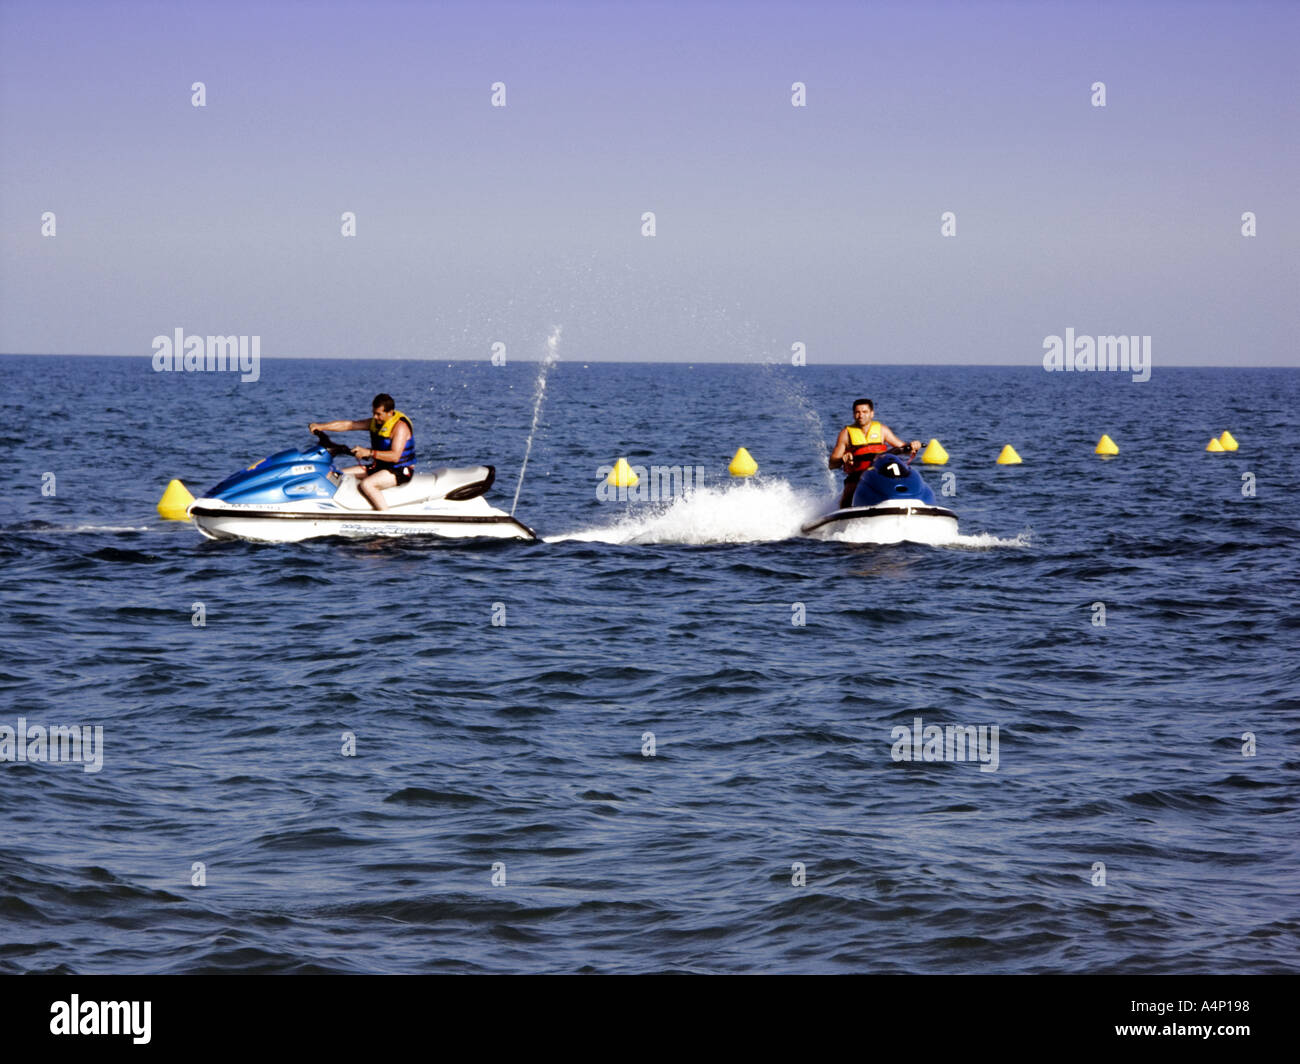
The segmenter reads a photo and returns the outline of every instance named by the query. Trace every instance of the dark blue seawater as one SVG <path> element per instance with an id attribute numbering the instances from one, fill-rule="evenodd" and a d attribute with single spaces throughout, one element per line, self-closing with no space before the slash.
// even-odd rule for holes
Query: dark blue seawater
<path id="1" fill-rule="evenodd" d="M 1144 384 L 1124 374 L 1047 374 L 1041 369 L 589 364 L 562 360 L 549 382 L 517 513 L 546 539 L 538 544 L 320 540 L 297 545 L 214 543 L 153 511 L 169 477 L 198 492 L 271 451 L 306 442 L 307 421 L 364 416 L 375 391 L 390 391 L 414 421 L 423 464 L 491 462 L 500 470 L 492 501 L 508 510 L 532 419 L 538 364 L 264 361 L 256 384 L 217 374 L 152 373 L 148 358 L 0 358 L 4 421 L 12 440 L 0 495 L 0 725 L 103 726 L 103 767 L 0 762 L 0 972 L 1294 972 L 1300 970 L 1300 605 L 1297 371 L 1160 369 Z M 953 460 L 925 474 L 960 516 L 963 539 L 953 547 L 854 546 L 801 539 L 798 524 L 830 503 L 825 450 L 860 394 L 904 437 L 940 438 Z M 706 483 L 689 498 L 659 504 L 597 501 L 597 469 L 621 456 L 636 464 L 703 466 Z M 998 727 L 998 763 L 894 760 L 892 729 L 914 722 Z M 724 467 L 741 444 L 760 462 L 756 481 L 731 484 Z M 1242 444 L 1235 454 L 1206 455 L 1205 441 L 1228 428 Z M 1091 453 L 1103 431 L 1122 447 L 1113 461 Z M 1005 442 L 1025 458 L 1019 467 L 993 464 Z"/>

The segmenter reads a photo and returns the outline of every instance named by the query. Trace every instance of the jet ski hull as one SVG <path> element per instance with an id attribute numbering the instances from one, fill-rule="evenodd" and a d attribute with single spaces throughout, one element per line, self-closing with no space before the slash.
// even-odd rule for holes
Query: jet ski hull
<path id="1" fill-rule="evenodd" d="M 946 508 L 930 505 L 884 503 L 866 507 L 852 507 L 834 511 L 802 526 L 803 533 L 817 538 L 853 543 L 878 544 L 916 543 L 927 545 L 942 545 L 955 541 L 958 536 L 958 523 L 956 514 Z"/>
<path id="2" fill-rule="evenodd" d="M 242 539 L 260 542 L 296 542 L 312 538 L 335 536 L 355 538 L 422 535 L 456 539 L 474 537 L 523 540 L 536 540 L 535 532 L 516 519 L 500 512 L 473 514 L 404 513 L 389 511 L 322 513 L 307 513 L 270 509 L 232 509 L 210 500 L 196 500 L 189 511 L 192 522 L 205 537 L 216 540 Z"/>

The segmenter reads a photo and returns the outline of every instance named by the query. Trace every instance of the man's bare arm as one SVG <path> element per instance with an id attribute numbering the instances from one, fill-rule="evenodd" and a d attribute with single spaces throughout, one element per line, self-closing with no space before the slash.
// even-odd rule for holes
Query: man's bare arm
<path id="1" fill-rule="evenodd" d="M 308 427 L 310 432 L 323 431 L 361 431 L 369 428 L 369 421 L 354 421 L 336 420 L 323 423 L 311 422 Z"/>
<path id="2" fill-rule="evenodd" d="M 882 425 L 883 438 L 890 446 L 902 448 L 910 446 L 912 450 L 920 450 L 920 441 L 916 440 L 910 441 L 910 444 L 902 440 L 887 426 Z"/>
<path id="3" fill-rule="evenodd" d="M 834 448 L 828 460 L 828 468 L 832 470 L 839 468 L 843 464 L 848 447 L 848 430 L 846 428 L 841 430 Z"/>

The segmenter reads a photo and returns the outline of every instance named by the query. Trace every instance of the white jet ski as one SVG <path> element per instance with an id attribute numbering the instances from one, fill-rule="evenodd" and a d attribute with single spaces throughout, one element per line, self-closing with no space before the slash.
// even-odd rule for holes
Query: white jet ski
<path id="1" fill-rule="evenodd" d="M 377 512 L 359 491 L 358 478 L 338 472 L 331 459 L 351 452 L 318 431 L 318 446 L 279 452 L 222 481 L 188 506 L 188 516 L 203 535 L 212 539 L 243 539 L 266 542 L 294 542 L 323 535 L 352 537 L 430 535 L 451 538 L 486 537 L 506 539 L 537 540 L 534 531 L 508 514 L 489 505 L 483 497 L 494 481 L 495 469 L 491 466 L 436 469 L 429 473 L 415 473 L 407 483 L 383 491 L 387 509 Z"/>

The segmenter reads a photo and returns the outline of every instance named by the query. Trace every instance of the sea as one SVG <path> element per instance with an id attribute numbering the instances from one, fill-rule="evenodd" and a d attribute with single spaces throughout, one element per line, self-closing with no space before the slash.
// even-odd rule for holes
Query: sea
<path id="1" fill-rule="evenodd" d="M 581 362 L 554 341 L 545 361 L 263 359 L 256 382 L 229 372 L 156 372 L 149 357 L 0 357 L 0 402 L 9 443 L 0 501 L 0 973 L 1294 973 L 1300 970 L 1300 478 L 1296 466 L 1300 369 L 1155 368 L 1146 382 L 1115 372 L 1047 372 L 1041 367 Z M 375 393 L 388 391 L 413 421 L 420 466 L 494 464 L 490 502 L 537 530 L 538 541 L 325 538 L 296 544 L 214 542 L 154 509 L 173 477 L 196 495 L 269 453 L 309 443 L 308 421 L 366 418 Z M 948 546 L 850 544 L 804 537 L 801 525 L 835 506 L 827 452 L 861 396 L 902 439 L 940 440 L 950 461 L 921 468 L 940 502 L 958 513 L 960 536 Z M 664 490 L 612 493 L 602 480 L 620 457 Z M 727 473 L 741 446 L 759 466 L 752 478 Z M 1226 429 L 1238 450 L 1205 451 Z M 1093 453 L 1105 433 L 1120 453 Z M 1022 463 L 995 463 L 1009 443 Z"/>

